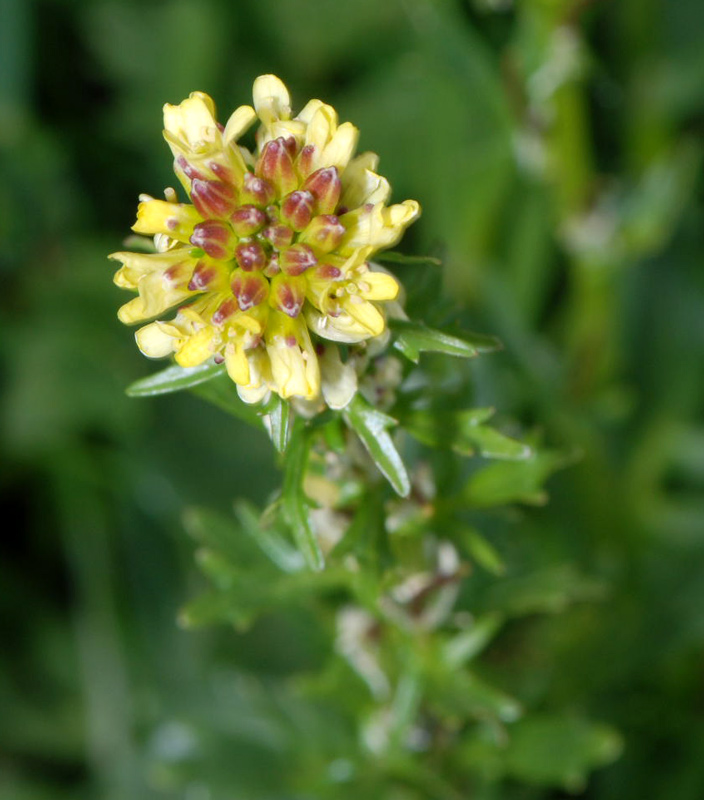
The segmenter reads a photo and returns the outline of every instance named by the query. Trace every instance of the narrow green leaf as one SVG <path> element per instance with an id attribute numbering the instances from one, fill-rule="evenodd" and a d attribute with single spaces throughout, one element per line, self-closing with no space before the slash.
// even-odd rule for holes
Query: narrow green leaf
<path id="1" fill-rule="evenodd" d="M 397 424 L 395 420 L 371 406 L 361 395 L 357 394 L 350 404 L 346 407 L 343 413 L 344 418 L 349 427 L 356 433 L 381 472 L 387 478 L 394 489 L 400 496 L 405 497 L 410 493 L 410 481 L 402 460 L 389 434 L 387 429 Z"/>
<path id="2" fill-rule="evenodd" d="M 281 453 L 285 452 L 288 442 L 290 431 L 290 403 L 273 392 L 271 397 L 264 410 L 263 419 L 267 431 L 277 452 Z"/>
<path id="3" fill-rule="evenodd" d="M 451 669 L 459 669 L 481 653 L 499 631 L 504 621 L 504 617 L 498 613 L 488 613 L 474 620 L 471 627 L 451 637 L 442 645 L 442 661 Z"/>
<path id="4" fill-rule="evenodd" d="M 443 413 L 433 410 L 424 410 L 409 412 L 403 415 L 400 421 L 412 436 L 427 445 L 435 447 L 449 447 L 462 455 L 469 456 L 477 454 L 485 457 L 510 460 L 527 459 L 532 453 L 531 447 L 511 438 L 484 424 L 495 413 L 493 408 L 480 408 L 453 413 Z"/>
<path id="5" fill-rule="evenodd" d="M 390 251 L 375 254 L 374 260 L 382 262 L 406 265 L 425 265 L 440 266 L 442 262 L 438 258 L 430 256 L 420 256 L 406 255 L 398 252 Z"/>
<path id="6" fill-rule="evenodd" d="M 225 370 L 224 366 L 210 363 L 194 367 L 186 368 L 175 365 L 169 367 L 164 370 L 132 383 L 126 390 L 127 395 L 131 397 L 146 397 L 175 392 L 188 389 L 211 380 L 223 374 Z"/>
<path id="7" fill-rule="evenodd" d="M 468 333 L 461 338 L 428 327 L 421 323 L 402 320 L 389 320 L 389 326 L 398 334 L 393 346 L 411 361 L 417 364 L 421 352 L 438 352 L 459 357 L 472 358 L 482 353 L 495 351 L 501 348 L 501 342 L 496 338 L 488 335 Z"/>
<path id="8" fill-rule="evenodd" d="M 496 550 L 475 528 L 467 527 L 460 532 L 460 538 L 471 557 L 480 565 L 489 572 L 497 576 L 502 576 L 505 572 L 505 564 Z"/>
<path id="9" fill-rule="evenodd" d="M 464 498 L 469 505 L 478 508 L 485 508 L 514 503 L 523 503 L 533 505 L 540 505 L 545 503 L 548 497 L 542 485 L 552 473 L 575 459 L 557 451 L 543 450 L 533 452 L 529 458 L 518 461 L 495 462 L 471 475 L 464 489 Z"/>
<path id="10" fill-rule="evenodd" d="M 309 454 L 310 444 L 305 425 L 302 420 L 298 420 L 293 427 L 286 457 L 282 496 L 282 502 L 285 519 L 291 528 L 296 542 L 309 567 L 314 570 L 322 570 L 324 566 L 323 554 L 310 524 L 309 509 L 309 502 L 303 490 L 303 481 Z"/>
<path id="11" fill-rule="evenodd" d="M 195 394 L 211 403 L 227 413 L 259 429 L 265 429 L 261 414 L 256 407 L 245 403 L 239 397 L 235 385 L 226 373 L 222 372 L 206 383 L 196 385 L 192 390 Z"/>
<path id="12" fill-rule="evenodd" d="M 235 503 L 235 513 L 243 529 L 275 565 L 285 572 L 292 573 L 300 571 L 305 564 L 302 554 L 296 550 L 273 528 L 266 522 L 267 511 L 260 515 L 252 505 L 244 500 L 240 500 Z"/>

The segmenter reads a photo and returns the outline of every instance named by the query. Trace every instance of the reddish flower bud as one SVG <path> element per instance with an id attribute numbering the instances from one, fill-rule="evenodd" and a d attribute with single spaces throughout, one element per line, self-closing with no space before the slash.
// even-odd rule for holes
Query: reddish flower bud
<path id="1" fill-rule="evenodd" d="M 253 205 L 243 205 L 238 208 L 231 214 L 230 219 L 231 224 L 236 234 L 241 237 L 251 236 L 262 228 L 266 222 L 267 218 L 265 212 Z"/>
<path id="2" fill-rule="evenodd" d="M 309 191 L 299 190 L 288 195 L 282 204 L 281 209 L 282 218 L 296 231 L 302 231 L 310 222 L 313 216 L 315 198 Z"/>
<path id="3" fill-rule="evenodd" d="M 271 285 L 270 305 L 293 318 L 297 317 L 301 311 L 305 300 L 306 282 L 303 277 L 292 277 L 281 274 L 273 279 Z"/>
<path id="4" fill-rule="evenodd" d="M 236 239 L 230 226 L 225 222 L 214 220 L 210 220 L 197 224 L 190 239 L 192 244 L 203 249 L 208 255 L 217 260 L 228 260 L 232 258 Z"/>
<path id="5" fill-rule="evenodd" d="M 316 149 L 314 145 L 310 144 L 303 147 L 296 162 L 296 168 L 299 175 L 303 180 L 308 177 L 312 171 L 313 167 L 313 161 Z"/>
<path id="6" fill-rule="evenodd" d="M 342 270 L 334 265 L 325 263 L 327 264 L 322 264 L 315 269 L 315 277 L 319 279 L 332 281 L 340 279 L 342 275 Z"/>
<path id="7" fill-rule="evenodd" d="M 275 196 L 275 190 L 271 183 L 263 178 L 255 176 L 253 173 L 247 172 L 244 177 L 243 187 L 240 194 L 240 199 L 242 203 L 255 205 L 260 208 L 264 208 L 274 200 Z"/>
<path id="8" fill-rule="evenodd" d="M 234 189 L 229 185 L 220 181 L 208 181 L 195 178 L 192 182 L 190 195 L 194 205 L 202 217 L 226 219 L 235 208 L 237 203 Z"/>
<path id="9" fill-rule="evenodd" d="M 211 283 L 218 276 L 218 271 L 214 265 L 201 261 L 196 266 L 188 285 L 189 291 L 205 291 Z"/>
<path id="10" fill-rule="evenodd" d="M 228 298 L 218 307 L 212 316 L 212 322 L 218 326 L 238 311 L 238 305 L 234 298 Z"/>
<path id="11" fill-rule="evenodd" d="M 280 264 L 281 268 L 287 275 L 296 276 L 301 274 L 310 267 L 314 267 L 317 263 L 316 257 L 312 249 L 308 245 L 299 243 L 283 251 L 280 256 Z"/>
<path id="12" fill-rule="evenodd" d="M 279 253 L 273 252 L 266 267 L 264 270 L 264 274 L 268 277 L 273 277 L 281 272 L 281 269 L 279 263 Z"/>
<path id="13" fill-rule="evenodd" d="M 267 226 L 263 231 L 264 237 L 270 241 L 272 245 L 278 249 L 281 249 L 289 246 L 293 242 L 294 233 L 292 229 L 287 226 L 282 224 Z"/>
<path id="14" fill-rule="evenodd" d="M 309 225 L 301 235 L 301 241 L 310 245 L 319 252 L 324 253 L 332 252 L 339 244 L 345 232 L 345 228 L 341 223 L 338 217 L 334 215 L 321 215 L 314 218 Z"/>
<path id="15" fill-rule="evenodd" d="M 340 197 L 342 187 L 340 178 L 336 167 L 332 166 L 316 170 L 305 182 L 303 188 L 309 191 L 315 196 L 317 203 L 317 209 L 319 214 L 332 214 L 336 207 Z"/>
<path id="16" fill-rule="evenodd" d="M 269 284 L 266 278 L 259 273 L 248 272 L 238 269 L 232 273 L 231 287 L 233 294 L 236 298 L 240 311 L 246 311 L 259 304 L 265 301 L 269 292 Z"/>
<path id="17" fill-rule="evenodd" d="M 292 161 L 283 136 L 266 143 L 256 166 L 256 174 L 260 177 L 270 181 L 278 191 L 278 196 L 282 197 L 297 188 L 298 182 Z"/>
<path id="18" fill-rule="evenodd" d="M 248 242 L 246 243 L 240 243 L 235 250 L 235 257 L 239 266 L 246 271 L 262 270 L 267 264 L 267 258 L 266 253 L 262 245 L 257 242 Z"/>
<path id="19" fill-rule="evenodd" d="M 199 179 L 205 180 L 206 176 L 190 164 L 182 154 L 175 161 L 176 170 L 183 172 L 190 180 Z"/>

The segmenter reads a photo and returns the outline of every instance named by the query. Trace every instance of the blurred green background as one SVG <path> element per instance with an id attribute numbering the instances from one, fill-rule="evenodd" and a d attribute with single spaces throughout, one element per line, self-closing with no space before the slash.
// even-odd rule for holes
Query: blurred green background
<path id="1" fill-rule="evenodd" d="M 425 212 L 404 241 L 404 250 L 443 257 L 442 282 L 467 327 L 500 335 L 506 350 L 471 365 L 477 400 L 579 458 L 550 481 L 550 503 L 520 513 L 501 551 L 517 572 L 566 562 L 604 587 L 597 600 L 567 606 L 558 595 L 549 616 L 529 616 L 509 628 L 498 643 L 508 686 L 535 707 L 581 711 L 620 730 L 626 745 L 618 762 L 562 789 L 529 765 L 515 767 L 494 798 L 560 798 L 567 792 L 597 800 L 700 800 L 704 795 L 704 256 L 702 157 L 704 142 L 704 4 L 699 0 L 354 0 L 0 0 L 0 227 L 1 321 L 0 480 L 6 529 L 1 563 L 0 796 L 9 800 L 181 798 L 185 800 L 318 797 L 287 787 L 293 745 L 303 750 L 320 720 L 307 718 L 282 689 L 287 678 L 315 670 L 330 645 L 297 609 L 268 616 L 242 637 L 225 628 L 191 633 L 176 627 L 177 612 L 201 585 L 180 516 L 185 505 L 208 505 L 226 512 L 237 495 L 261 502 L 279 482 L 269 441 L 189 395 L 135 402 L 124 397 L 124 386 L 153 370 L 114 313 L 125 297 L 113 284 L 106 254 L 119 248 L 134 218 L 137 195 L 173 185 L 169 152 L 161 137 L 161 107 L 199 89 L 214 96 L 223 116 L 251 98 L 251 81 L 262 72 L 275 72 L 290 86 L 297 109 L 310 97 L 322 97 L 361 128 L 361 148 L 378 152 L 397 199 L 418 198 Z"/>

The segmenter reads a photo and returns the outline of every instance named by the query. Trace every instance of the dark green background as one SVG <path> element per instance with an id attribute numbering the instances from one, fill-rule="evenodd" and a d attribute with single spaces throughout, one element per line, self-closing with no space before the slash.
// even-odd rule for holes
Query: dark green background
<path id="1" fill-rule="evenodd" d="M 623 0 L 619 2 L 380 0 L 178 0 L 157 2 L 1 0 L 0 42 L 1 427 L 4 552 L 0 565 L 2 641 L 0 680 L 0 794 L 6 800 L 303 797 L 277 779 L 276 731 L 266 727 L 278 677 L 313 670 L 324 648 L 296 614 L 268 618 L 243 639 L 228 630 L 186 633 L 174 624 L 179 608 L 200 586 L 180 517 L 192 502 L 225 510 L 236 495 L 262 501 L 278 481 L 269 442 L 189 395 L 140 402 L 124 397 L 124 386 L 152 370 L 114 314 L 126 295 L 113 287 L 107 253 L 118 249 L 134 217 L 137 195 L 173 185 L 168 149 L 161 137 L 161 107 L 199 89 L 214 96 L 224 119 L 236 105 L 251 102 L 251 83 L 260 72 L 275 72 L 290 86 L 296 108 L 319 96 L 362 129 L 361 148 L 376 150 L 398 200 L 417 198 L 425 211 L 404 242 L 404 250 L 442 256 L 444 289 L 470 328 L 500 335 L 506 350 L 472 365 L 478 401 L 580 459 L 550 482 L 551 503 L 521 514 L 503 551 L 510 563 L 571 563 L 607 587 L 602 599 L 520 624 L 502 640 L 503 654 L 530 654 L 530 663 L 512 663 L 514 688 L 552 708 L 577 709 L 618 728 L 626 738 L 622 759 L 595 774 L 581 796 L 603 800 L 699 800 L 704 794 L 704 363 L 704 293 L 701 162 L 704 126 L 704 5 L 698 0 Z M 560 797 L 560 791 L 514 780 L 496 798 Z"/>

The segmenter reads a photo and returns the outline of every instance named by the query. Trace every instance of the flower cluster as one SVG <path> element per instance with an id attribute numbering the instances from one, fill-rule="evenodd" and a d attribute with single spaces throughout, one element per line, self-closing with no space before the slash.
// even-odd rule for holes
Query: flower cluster
<path id="1" fill-rule="evenodd" d="M 400 288 L 393 277 L 368 260 L 377 251 L 395 244 L 420 211 L 415 200 L 387 207 L 390 184 L 375 172 L 378 158 L 372 152 L 354 156 L 359 131 L 349 123 L 338 124 L 334 108 L 313 99 L 293 118 L 287 89 L 275 75 L 263 75 L 253 83 L 254 107 L 242 106 L 233 113 L 224 127 L 216 121 L 214 104 L 208 95 L 196 92 L 178 106 L 164 106 L 165 137 L 173 153 L 175 171 L 192 203 L 179 203 L 174 189 L 166 189 L 164 200 L 142 195 L 134 231 L 154 236 L 156 253 L 117 252 L 110 256 L 123 264 L 115 276 L 116 285 L 139 293 L 119 310 L 120 321 L 132 323 L 154 319 L 171 308 L 179 307 L 174 319 L 153 321 L 136 332 L 137 345 L 147 357 L 173 356 L 180 366 L 193 367 L 211 359 L 223 363 L 245 402 L 259 402 L 268 392 L 315 401 L 322 397 L 330 407 L 341 408 L 357 390 L 354 370 L 340 358 L 335 342 L 357 343 L 382 334 L 386 325 L 381 303 L 395 299 Z M 254 151 L 239 144 L 239 139 L 259 119 Z"/>

